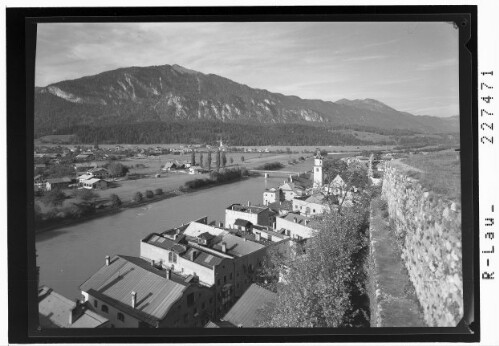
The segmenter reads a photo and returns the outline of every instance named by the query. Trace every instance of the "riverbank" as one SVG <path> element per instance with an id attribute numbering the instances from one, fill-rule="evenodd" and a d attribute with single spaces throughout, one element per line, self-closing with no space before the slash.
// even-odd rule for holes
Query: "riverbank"
<path id="1" fill-rule="evenodd" d="M 195 188 L 183 188 L 164 192 L 159 195 L 155 195 L 150 198 L 145 197 L 140 201 L 131 201 L 123 202 L 120 207 L 108 207 L 97 209 L 93 213 L 80 218 L 68 218 L 55 221 L 51 224 L 38 228 L 35 227 L 35 233 L 38 234 L 54 230 L 61 228 L 75 225 L 99 218 L 116 214 L 128 209 L 137 208 L 146 205 L 162 201 L 171 198 L 186 194 L 192 193 L 208 189 L 222 185 L 226 185 L 259 176 L 251 174 L 251 175 L 228 181 L 218 182 L 214 181 L 210 184 L 209 184 Z"/>

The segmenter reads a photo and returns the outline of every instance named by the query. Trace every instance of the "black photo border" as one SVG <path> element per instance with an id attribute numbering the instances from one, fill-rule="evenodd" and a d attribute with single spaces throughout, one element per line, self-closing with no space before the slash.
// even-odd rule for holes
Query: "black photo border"
<path id="1" fill-rule="evenodd" d="M 381 342 L 424 341 L 445 342 L 472 342 L 480 340 L 480 319 L 478 233 L 478 180 L 477 31 L 477 6 L 453 5 L 449 6 L 326 6 L 298 7 L 277 6 L 261 7 L 185 7 L 53 8 L 6 8 L 7 44 L 7 172 L 8 300 L 8 337 L 10 343 L 69 343 L 78 342 L 93 343 L 252 342 Z M 46 22 L 132 22 L 183 21 L 248 21 L 252 22 L 275 21 L 425 21 L 454 22 L 459 28 L 459 66 L 462 211 L 462 240 L 464 296 L 464 318 L 456 328 L 395 328 L 303 329 L 295 328 L 261 329 L 254 328 L 240 329 L 78 329 L 37 330 L 37 306 L 35 236 L 33 230 L 33 140 L 34 76 L 36 44 L 36 24 Z"/>

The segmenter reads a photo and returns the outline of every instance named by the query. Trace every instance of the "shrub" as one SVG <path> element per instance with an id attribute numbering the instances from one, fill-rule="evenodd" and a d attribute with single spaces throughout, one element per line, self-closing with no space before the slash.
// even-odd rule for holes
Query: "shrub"
<path id="1" fill-rule="evenodd" d="M 45 193 L 45 194 L 42 198 L 41 196 L 41 201 L 46 204 L 54 206 L 61 206 L 67 197 L 64 192 L 58 189 L 54 189 Z"/>
<path id="2" fill-rule="evenodd" d="M 162 195 L 163 194 L 163 190 L 161 188 L 157 188 L 155 191 L 155 194 L 158 195 Z"/>
<path id="3" fill-rule="evenodd" d="M 146 198 L 152 198 L 154 195 L 154 193 L 150 190 L 146 190 L 145 194 Z"/>
<path id="4" fill-rule="evenodd" d="M 112 207 L 120 207 L 122 203 L 122 202 L 118 195 L 114 194 L 113 193 L 110 197 L 111 199 L 111 203 Z"/>
<path id="5" fill-rule="evenodd" d="M 143 194 L 140 192 L 136 192 L 132 200 L 135 202 L 139 202 L 143 200 Z"/>

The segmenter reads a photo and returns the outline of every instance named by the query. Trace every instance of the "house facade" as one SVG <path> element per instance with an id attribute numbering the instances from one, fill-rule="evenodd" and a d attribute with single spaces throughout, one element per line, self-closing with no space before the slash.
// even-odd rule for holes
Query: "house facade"
<path id="1" fill-rule="evenodd" d="M 111 258 L 107 257 L 105 265 L 101 268 L 84 283 L 80 287 L 85 300 L 92 309 L 108 319 L 111 327 L 118 328 L 138 328 L 203 327 L 212 317 L 214 299 L 212 290 L 197 283 L 193 278 L 187 280 L 146 260 L 136 257 L 118 255 Z"/>
<path id="2" fill-rule="evenodd" d="M 276 218 L 276 231 L 281 232 L 290 237 L 297 240 L 307 239 L 313 237 L 315 232 L 311 227 L 309 227 L 310 220 L 309 218 L 298 213 L 289 213 L 285 216 L 279 217 Z"/>

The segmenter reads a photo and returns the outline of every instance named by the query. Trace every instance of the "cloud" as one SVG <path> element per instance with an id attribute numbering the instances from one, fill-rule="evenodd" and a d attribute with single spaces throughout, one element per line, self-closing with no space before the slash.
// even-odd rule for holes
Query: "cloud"
<path id="1" fill-rule="evenodd" d="M 429 71 L 450 66 L 457 66 L 459 61 L 455 58 L 448 58 L 450 59 L 445 59 L 443 60 L 426 63 L 419 63 L 416 68 L 417 71 Z"/>
<path id="2" fill-rule="evenodd" d="M 361 62 L 366 61 L 377 60 L 386 59 L 390 57 L 389 55 L 370 55 L 368 56 L 363 56 L 353 57 L 345 59 L 343 59 L 343 61 L 348 62 Z"/>

